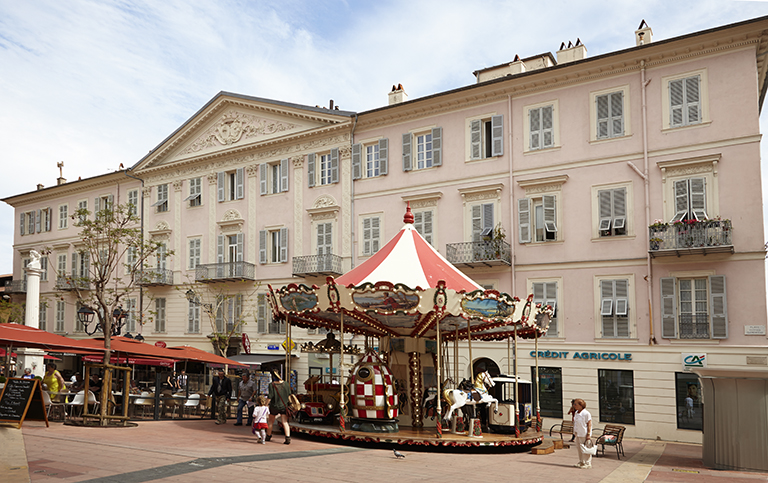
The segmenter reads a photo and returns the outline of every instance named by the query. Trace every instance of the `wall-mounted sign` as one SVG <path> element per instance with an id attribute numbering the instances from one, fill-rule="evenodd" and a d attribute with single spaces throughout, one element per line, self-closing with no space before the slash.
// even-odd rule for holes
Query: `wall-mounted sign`
<path id="1" fill-rule="evenodd" d="M 279 345 L 278 345 L 270 344 L 272 345 L 268 345 L 267 348 L 269 350 L 280 350 L 280 349 Z"/>
<path id="2" fill-rule="evenodd" d="M 703 368 L 707 367 L 706 353 L 682 353 L 683 371 L 690 371 L 697 368 Z"/>
<path id="3" fill-rule="evenodd" d="M 167 344 L 163 341 L 156 341 L 154 345 L 161 348 L 166 348 Z"/>
<path id="4" fill-rule="evenodd" d="M 538 357 L 548 359 L 566 359 L 589 360 L 603 360 L 632 361 L 632 353 L 599 352 L 588 352 L 552 351 L 547 351 L 538 351 Z M 536 357 L 536 351 L 530 351 L 530 357 Z"/>
<path id="5" fill-rule="evenodd" d="M 759 335 L 766 336 L 766 325 L 744 325 L 744 331 L 745 335 Z"/>
<path id="6" fill-rule="evenodd" d="M 247 355 L 251 353 L 251 346 L 249 338 L 247 334 L 243 332 L 242 337 L 242 343 L 244 351 Z"/>

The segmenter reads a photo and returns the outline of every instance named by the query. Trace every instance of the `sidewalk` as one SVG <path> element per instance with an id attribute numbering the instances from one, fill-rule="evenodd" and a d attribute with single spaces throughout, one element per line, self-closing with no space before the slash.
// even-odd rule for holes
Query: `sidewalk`
<path id="1" fill-rule="evenodd" d="M 49 428 L 37 421 L 25 422 L 22 431 L 0 426 L 0 483 L 89 481 L 106 483 L 239 481 L 243 478 L 256 478 L 265 482 L 307 481 L 368 482 L 414 481 L 444 482 L 450 476 L 491 481 L 534 483 L 540 481 L 631 483 L 640 482 L 751 483 L 768 481 L 768 474 L 711 470 L 701 467 L 701 445 L 625 439 L 625 457 L 618 461 L 612 447 L 606 450 L 606 457 L 593 458 L 593 468 L 585 471 L 572 466 L 577 460 L 575 448 L 557 450 L 549 455 L 533 455 L 529 453 L 445 453 L 406 451 L 406 459 L 395 459 L 391 450 L 343 446 L 295 437 L 290 446 L 284 445 L 282 435 L 278 434 L 266 445 L 256 444 L 249 428 L 228 425 L 217 426 L 210 420 L 143 421 L 137 428 L 82 428 L 53 423 Z"/>

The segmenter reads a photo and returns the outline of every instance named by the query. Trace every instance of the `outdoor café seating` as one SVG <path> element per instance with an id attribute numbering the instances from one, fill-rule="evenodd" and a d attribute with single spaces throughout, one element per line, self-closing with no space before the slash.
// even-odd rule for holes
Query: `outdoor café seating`
<path id="1" fill-rule="evenodd" d="M 143 391 L 140 396 L 140 397 L 136 399 L 133 403 L 135 407 L 139 405 L 142 409 L 142 416 L 145 416 L 146 409 L 154 407 L 154 395 L 148 392 Z"/>
<path id="2" fill-rule="evenodd" d="M 52 411 L 55 407 L 56 408 L 60 409 L 60 413 L 58 410 L 53 414 L 59 413 L 61 420 L 64 419 L 66 415 L 65 404 L 61 402 L 54 402 L 47 391 L 42 391 L 44 406 L 45 404 L 47 418 L 50 420 Z"/>
<path id="3" fill-rule="evenodd" d="M 84 390 L 82 390 L 75 394 L 74 398 L 69 402 L 65 402 L 64 405 L 70 407 L 70 415 L 74 417 L 74 408 L 78 406 L 80 407 L 80 412 L 82 415 L 85 411 L 85 405 L 93 406 L 95 412 L 98 407 L 99 403 L 92 391 L 88 391 L 87 397 Z"/>
<path id="4" fill-rule="evenodd" d="M 186 411 L 190 413 L 200 409 L 201 398 L 200 394 L 194 393 L 196 394 L 190 394 L 188 398 L 184 403 L 182 409 L 182 418 Z"/>

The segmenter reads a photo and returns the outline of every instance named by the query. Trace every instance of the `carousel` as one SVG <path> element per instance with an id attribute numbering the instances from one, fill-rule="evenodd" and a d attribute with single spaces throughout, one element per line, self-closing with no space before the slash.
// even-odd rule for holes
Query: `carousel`
<path id="1" fill-rule="evenodd" d="M 552 307 L 532 306 L 532 294 L 524 300 L 493 290 L 485 290 L 457 269 L 421 237 L 413 225 L 414 218 L 408 205 L 404 219 L 404 225 L 397 235 L 366 261 L 338 278 L 328 277 L 322 286 L 292 284 L 279 288 L 269 287 L 269 302 L 275 319 L 286 320 L 290 338 L 290 328 L 324 329 L 340 334 L 340 341 L 322 344 L 323 350 L 339 352 L 339 379 L 320 386 L 336 394 L 338 419 L 331 419 L 333 424 L 291 423 L 291 431 L 323 438 L 384 444 L 481 447 L 532 446 L 542 442 L 541 421 L 538 405 L 534 411 L 523 403 L 517 376 L 517 339 L 539 339 L 545 334 L 552 314 Z M 467 341 L 471 367 L 473 362 L 472 341 L 507 341 L 508 360 L 515 361 L 502 380 L 512 382 L 508 404 L 500 404 L 493 391 L 494 379 L 484 370 L 472 370 L 467 380 L 459 381 L 458 341 Z M 506 420 L 509 431 L 491 431 L 469 410 L 471 406 L 486 406 L 484 422 Z M 345 334 L 365 338 L 363 351 L 345 343 Z M 359 359 L 350 369 L 345 367 L 344 356 L 354 351 L 362 353 Z M 537 376 L 532 390 L 538 394 Z M 453 365 L 448 356 L 453 345 Z"/>

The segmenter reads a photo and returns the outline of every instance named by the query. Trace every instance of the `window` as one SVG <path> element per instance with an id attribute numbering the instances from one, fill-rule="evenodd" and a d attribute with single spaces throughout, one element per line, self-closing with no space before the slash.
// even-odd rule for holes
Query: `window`
<path id="1" fill-rule="evenodd" d="M 88 210 L 88 204 L 87 200 L 82 200 L 78 202 L 78 211 L 82 212 L 79 217 L 79 221 L 82 222 L 86 220 L 86 216 L 85 211 Z"/>
<path id="2" fill-rule="evenodd" d="M 126 273 L 128 274 L 132 273 L 136 270 L 137 256 L 137 247 L 133 246 L 127 248 L 126 253 Z"/>
<path id="3" fill-rule="evenodd" d="M 310 153 L 308 156 L 308 186 L 313 187 L 317 185 L 325 185 L 339 182 L 339 152 L 338 148 L 333 148 L 329 153 L 321 154 Z"/>
<path id="4" fill-rule="evenodd" d="M 201 250 L 201 238 L 194 238 L 189 240 L 189 246 L 188 269 L 194 269 L 200 264 Z"/>
<path id="5" fill-rule="evenodd" d="M 710 276 L 672 277 L 660 278 L 662 330 L 662 337 L 666 338 L 693 339 L 724 339 L 728 337 L 728 325 L 726 291 L 726 281 L 724 275 L 708 275 Z"/>
<path id="6" fill-rule="evenodd" d="M 125 333 L 136 332 L 137 300 L 134 298 L 129 298 L 125 300 L 125 310 L 128 314 L 125 320 Z"/>
<path id="7" fill-rule="evenodd" d="M 261 264 L 272 263 L 283 263 L 288 261 L 288 228 L 277 228 L 275 229 L 261 230 L 259 234 L 259 258 Z"/>
<path id="8" fill-rule="evenodd" d="M 157 185 L 157 201 L 151 206 L 156 208 L 158 213 L 168 211 L 168 184 Z"/>
<path id="9" fill-rule="evenodd" d="M 244 168 L 239 168 L 233 171 L 223 172 L 217 172 L 217 201 L 221 202 L 237 200 L 244 198 Z M 190 190 L 192 185 L 190 184 Z"/>
<path id="10" fill-rule="evenodd" d="M 540 409 L 542 417 L 549 417 L 559 419 L 563 419 L 562 396 L 562 369 L 558 367 L 538 367 L 539 379 L 539 389 Z M 531 366 L 531 380 L 536 382 L 536 368 Z M 533 401 L 533 407 L 536 407 L 536 401 Z"/>
<path id="11" fill-rule="evenodd" d="M 413 211 L 414 219 L 414 227 L 417 231 L 428 243 L 433 244 L 433 211 L 430 210 Z"/>
<path id="12" fill-rule="evenodd" d="M 67 253 L 57 254 L 57 278 L 61 278 L 66 276 L 67 268 Z"/>
<path id="13" fill-rule="evenodd" d="M 627 235 L 627 211 L 626 207 L 627 197 L 626 188 L 598 190 L 597 194 L 598 198 L 599 220 L 598 230 L 600 237 L 605 237 Z"/>
<path id="14" fill-rule="evenodd" d="M 259 333 L 280 334 L 285 334 L 285 321 L 274 321 L 272 317 L 272 313 L 267 300 L 267 294 L 263 293 L 259 293 L 257 296 L 257 307 L 258 331 Z"/>
<path id="15" fill-rule="evenodd" d="M 63 301 L 59 300 L 56 302 L 55 325 L 55 332 L 60 333 L 65 332 L 65 317 L 66 303 Z"/>
<path id="16" fill-rule="evenodd" d="M 362 218 L 362 256 L 368 256 L 372 255 L 378 251 L 380 247 L 380 228 L 381 224 L 379 215 Z"/>
<path id="17" fill-rule="evenodd" d="M 352 149 L 352 165 L 353 179 L 370 178 L 388 174 L 388 139 L 384 138 L 372 143 L 353 144 Z"/>
<path id="18" fill-rule="evenodd" d="M 532 292 L 534 296 L 533 303 L 536 304 L 548 305 L 552 307 L 554 311 L 546 337 L 559 337 L 558 317 L 559 313 L 558 300 L 558 281 L 547 281 L 545 282 L 532 282 Z"/>
<path id="19" fill-rule="evenodd" d="M 43 330 L 47 330 L 47 304 L 43 302 L 44 303 L 40 303 L 39 310 L 39 329 Z"/>
<path id="20" fill-rule="evenodd" d="M 113 195 L 105 195 L 94 198 L 94 211 L 95 217 L 100 217 L 109 215 L 111 213 L 113 205 Z"/>
<path id="21" fill-rule="evenodd" d="M 429 131 L 403 134 L 402 138 L 403 152 L 403 170 L 407 171 L 430 168 L 434 166 L 440 166 L 442 163 L 442 127 L 436 127 Z"/>
<path id="22" fill-rule="evenodd" d="M 623 92 L 619 91 L 595 96 L 596 106 L 596 139 L 605 139 L 622 136 L 624 135 L 624 105 Z"/>
<path id="23" fill-rule="evenodd" d="M 289 159 L 285 159 L 274 163 L 264 163 L 260 164 L 260 195 L 281 193 L 289 191 Z"/>
<path id="24" fill-rule="evenodd" d="M 84 324 L 81 322 L 77 316 L 77 313 L 82 306 L 84 305 L 79 302 L 77 302 L 74 307 L 75 311 L 75 315 L 74 332 L 84 332 L 85 328 Z M 100 308 L 96 310 L 99 312 L 94 314 L 94 321 L 98 322 L 99 318 L 99 314 L 103 313 Z"/>
<path id="25" fill-rule="evenodd" d="M 519 243 L 531 243 L 533 233 L 533 241 L 538 242 L 554 241 L 558 239 L 557 231 L 557 197 L 554 195 L 542 195 L 541 197 L 535 198 L 523 198 L 518 200 Z"/>
<path id="26" fill-rule="evenodd" d="M 707 197 L 706 188 L 706 178 L 688 178 L 690 179 L 675 180 L 674 185 L 675 209 L 675 215 L 672 221 L 689 220 L 703 220 L 707 219 L 707 210 L 706 201 Z"/>
<path id="27" fill-rule="evenodd" d="M 68 205 L 64 204 L 59 206 L 59 218 L 58 229 L 66 229 L 68 226 Z"/>
<path id="28" fill-rule="evenodd" d="M 20 235 L 31 234 L 35 234 L 36 222 L 36 213 L 34 210 L 29 212 L 21 213 L 20 218 Z M 39 223 L 36 224 L 39 226 Z"/>
<path id="29" fill-rule="evenodd" d="M 538 107 L 529 109 L 528 113 L 529 121 L 529 150 L 536 150 L 553 147 L 555 144 L 554 140 L 553 117 L 553 105 Z"/>
<path id="30" fill-rule="evenodd" d="M 700 82 L 700 76 L 698 75 L 680 79 L 670 80 L 668 85 L 670 105 L 670 127 L 677 127 L 700 123 L 701 121 Z"/>
<path id="31" fill-rule="evenodd" d="M 489 118 L 481 119 L 474 119 L 469 122 L 469 136 L 470 154 L 469 159 L 473 160 L 482 159 L 503 155 L 503 116 L 497 115 Z"/>
<path id="32" fill-rule="evenodd" d="M 41 273 L 40 280 L 44 282 L 48 280 L 48 258 L 47 256 L 43 256 L 40 260 L 41 266 Z"/>
<path id="33" fill-rule="evenodd" d="M 165 244 L 160 244 L 157 249 L 155 253 L 156 261 L 156 268 L 158 272 L 166 269 L 167 255 L 167 248 Z"/>
<path id="34" fill-rule="evenodd" d="M 128 210 L 130 215 L 135 216 L 138 214 L 139 199 L 138 196 L 139 191 L 135 189 L 128 191 Z"/>
<path id="35" fill-rule="evenodd" d="M 242 295 L 238 294 L 233 296 L 218 296 L 216 305 L 217 309 L 216 314 L 216 331 L 220 333 L 229 334 L 233 333 L 237 325 L 241 322 L 242 306 Z"/>
<path id="36" fill-rule="evenodd" d="M 51 208 L 44 208 L 38 211 L 38 225 L 37 227 L 40 232 L 47 232 L 51 231 L 52 227 L 52 222 L 53 212 Z"/>
<path id="37" fill-rule="evenodd" d="M 189 195 L 184 201 L 189 202 L 189 206 L 192 207 L 200 206 L 202 203 L 202 189 L 201 178 L 194 178 L 189 180 Z"/>
<path id="38" fill-rule="evenodd" d="M 76 251 L 72 253 L 72 278 L 88 279 L 89 275 L 89 261 L 90 257 L 88 252 L 78 252 Z"/>
<path id="39" fill-rule="evenodd" d="M 472 242 L 479 242 L 484 241 L 487 237 L 492 237 L 494 226 L 494 203 L 484 203 L 471 206 L 472 220 Z"/>
<path id="40" fill-rule="evenodd" d="M 160 333 L 164 333 L 166 330 L 166 298 L 156 298 L 155 301 L 155 321 L 154 332 Z"/>
<path id="41" fill-rule="evenodd" d="M 634 395 L 633 372 L 622 370 L 611 370 L 599 369 L 598 373 L 600 422 L 626 424 L 635 424 L 634 411 Z"/>
<path id="42" fill-rule="evenodd" d="M 319 272 L 333 269 L 333 223 L 329 222 L 318 223 L 316 227 L 317 238 L 316 243 L 316 248 L 318 263 L 317 268 Z"/>
<path id="43" fill-rule="evenodd" d="M 187 333 L 194 334 L 200 333 L 200 317 L 201 313 L 200 300 L 197 296 L 194 303 L 193 301 L 188 302 L 188 320 Z"/>
<path id="44" fill-rule="evenodd" d="M 675 373 L 675 387 L 677 418 L 677 428 L 703 431 L 703 405 L 701 384 L 697 375 L 686 373 Z"/>
<path id="45" fill-rule="evenodd" d="M 602 324 L 602 337 L 607 338 L 630 338 L 629 309 L 629 281 L 625 279 L 611 280 L 604 279 L 600 281 L 600 313 Z"/>

